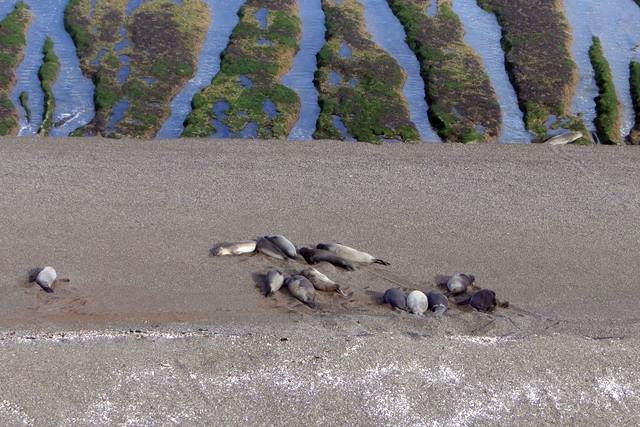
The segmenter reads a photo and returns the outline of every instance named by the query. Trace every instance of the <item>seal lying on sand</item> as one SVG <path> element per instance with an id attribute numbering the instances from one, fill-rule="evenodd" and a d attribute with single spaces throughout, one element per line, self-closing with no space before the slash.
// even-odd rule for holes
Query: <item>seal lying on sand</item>
<path id="1" fill-rule="evenodd" d="M 287 260 L 288 256 L 281 248 L 266 237 L 262 237 L 257 240 L 256 245 L 256 250 L 261 253 L 267 256 L 278 259 L 283 260 Z"/>
<path id="2" fill-rule="evenodd" d="M 487 289 L 483 289 L 473 294 L 469 300 L 469 304 L 477 310 L 482 311 L 492 311 L 497 304 L 495 292 L 491 290 Z"/>
<path id="3" fill-rule="evenodd" d="M 416 290 L 409 292 L 406 298 L 406 303 L 408 308 L 411 313 L 419 315 L 423 315 L 424 312 L 427 311 L 429 304 L 427 296 L 423 292 Z"/>
<path id="4" fill-rule="evenodd" d="M 583 134 L 580 132 L 567 132 L 560 135 L 555 136 L 545 141 L 545 144 L 550 145 L 565 145 L 573 142 L 583 137 Z"/>
<path id="5" fill-rule="evenodd" d="M 359 263 L 368 264 L 378 263 L 384 265 L 391 265 L 387 262 L 377 258 L 365 252 L 357 250 L 345 245 L 337 243 L 321 243 L 316 246 L 316 248 L 329 251 L 346 260 Z"/>
<path id="6" fill-rule="evenodd" d="M 430 291 L 427 295 L 430 310 L 437 314 L 441 314 L 448 310 L 448 300 L 446 296 L 439 292 L 435 291 Z"/>
<path id="7" fill-rule="evenodd" d="M 447 284 L 447 289 L 453 294 L 459 294 L 465 292 L 468 288 L 475 280 L 475 276 L 460 273 L 456 273 L 448 279 Z"/>
<path id="8" fill-rule="evenodd" d="M 50 293 L 54 292 L 53 287 L 58 281 L 63 282 L 69 282 L 69 279 L 63 278 L 58 279 L 57 273 L 53 267 L 47 266 L 43 268 L 37 268 L 30 271 L 29 276 L 29 283 L 36 282 L 45 292 Z"/>
<path id="9" fill-rule="evenodd" d="M 210 251 L 211 256 L 241 255 L 254 252 L 256 249 L 256 240 L 246 240 L 248 241 L 232 242 L 226 242 L 215 245 Z"/>
<path id="10" fill-rule="evenodd" d="M 319 271 L 313 268 L 309 268 L 302 271 L 301 274 L 311 281 L 315 289 L 329 292 L 334 291 L 338 293 L 343 296 L 347 296 L 346 295 L 338 284 L 325 275 Z"/>
<path id="11" fill-rule="evenodd" d="M 384 292 L 383 299 L 384 303 L 389 303 L 392 307 L 407 311 L 407 296 L 405 291 L 400 288 L 391 288 Z"/>
<path id="12" fill-rule="evenodd" d="M 294 259 L 297 257 L 297 251 L 295 245 L 285 237 L 281 235 L 269 235 L 265 237 L 275 245 L 289 258 Z"/>
<path id="13" fill-rule="evenodd" d="M 331 252 L 325 250 L 319 249 L 312 249 L 304 247 L 299 250 L 299 252 L 309 264 L 315 264 L 321 262 L 328 262 L 336 266 L 344 269 L 350 271 L 354 271 L 355 267 L 352 263 Z"/>
<path id="14" fill-rule="evenodd" d="M 283 284 L 284 280 L 284 275 L 280 270 L 276 269 L 270 269 L 267 273 L 261 283 L 261 290 L 264 296 L 270 296 L 280 289 Z"/>
<path id="15" fill-rule="evenodd" d="M 313 285 L 306 277 L 299 275 L 293 275 L 286 279 L 285 283 L 290 293 L 296 298 L 305 304 L 312 308 L 316 308 L 317 306 L 315 302 L 315 290 Z"/>

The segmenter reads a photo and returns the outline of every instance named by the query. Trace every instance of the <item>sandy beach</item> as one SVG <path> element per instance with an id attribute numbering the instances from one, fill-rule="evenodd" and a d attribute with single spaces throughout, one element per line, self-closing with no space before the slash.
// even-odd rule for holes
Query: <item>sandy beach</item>
<path id="1" fill-rule="evenodd" d="M 374 145 L 331 142 L 70 140 L 8 139 L 0 141 L 0 204 L 0 363 L 9 369 L 0 380 L 9 387 L 0 407 L 0 416 L 42 424 L 54 419 L 58 422 L 219 423 L 452 424 L 580 421 L 634 423 L 640 388 L 637 378 L 640 277 L 640 152 L 630 147 L 561 147 L 512 145 Z M 323 264 L 320 269 L 349 287 L 349 297 L 319 294 L 320 309 L 313 311 L 282 292 L 269 299 L 259 294 L 252 275 L 273 266 L 294 270 L 299 264 L 273 261 L 259 255 L 212 259 L 208 251 L 216 242 L 252 238 L 269 233 L 284 234 L 299 246 L 334 240 L 363 249 L 390 262 L 391 266 L 370 266 L 349 274 Z M 378 304 L 381 293 L 392 285 L 427 290 L 435 288 L 434 276 L 459 271 L 474 273 L 479 286 L 492 289 L 512 307 L 487 314 L 457 307 L 441 318 L 411 316 Z M 28 268 L 47 264 L 72 281 L 49 295 L 25 281 Z M 278 383 L 291 402 L 315 407 L 288 420 L 284 401 L 269 407 L 278 395 Z M 32 395 L 52 392 L 56 386 L 67 399 L 61 406 L 39 403 Z M 475 405 L 474 411 L 443 404 L 458 392 Z M 199 395 L 195 409 L 181 403 L 179 395 Z M 365 408 L 363 401 L 376 407 L 360 417 L 352 406 Z M 10 373 L 31 371 L 34 382 Z M 242 404 L 258 397 L 255 412 Z M 264 383 L 255 389 L 240 386 L 258 380 Z M 286 370 L 291 378 L 286 388 L 280 378 Z M 297 358 L 307 361 L 285 370 Z M 53 371 L 55 381 L 44 384 Z"/>

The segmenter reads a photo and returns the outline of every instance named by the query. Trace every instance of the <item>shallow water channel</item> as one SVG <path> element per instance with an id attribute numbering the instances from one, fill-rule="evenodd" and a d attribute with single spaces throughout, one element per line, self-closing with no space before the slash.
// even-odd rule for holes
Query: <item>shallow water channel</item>
<path id="1" fill-rule="evenodd" d="M 43 57 L 42 51 L 46 37 L 51 37 L 54 43 L 54 48 L 60 62 L 60 69 L 58 78 L 54 84 L 53 89 L 56 105 L 54 116 L 54 127 L 51 131 L 52 136 L 66 136 L 74 130 L 90 122 L 94 115 L 94 106 L 93 101 L 94 87 L 91 81 L 82 74 L 74 43 L 64 28 L 64 10 L 69 0 L 25 0 L 33 16 L 32 21 L 27 33 L 27 43 L 24 58 L 17 71 L 17 82 L 11 97 L 18 110 L 20 127 L 19 135 L 32 135 L 37 133 L 42 123 L 44 96 L 38 76 L 38 71 L 42 63 Z M 27 121 L 26 113 L 20 105 L 19 96 L 24 90 L 29 96 L 29 108 L 31 112 L 31 120 Z"/>
<path id="2" fill-rule="evenodd" d="M 403 90 L 409 109 L 411 119 L 417 128 L 422 140 L 430 142 L 440 141 L 439 137 L 430 125 L 427 114 L 428 108 L 425 98 L 425 90 L 424 81 L 420 74 L 420 65 L 414 53 L 407 45 L 404 29 L 391 10 L 386 0 L 358 0 L 366 8 L 364 13 L 367 31 L 371 34 L 374 41 L 391 55 L 405 71 L 407 78 Z"/>
<path id="3" fill-rule="evenodd" d="M 582 113 L 589 126 L 593 129 L 593 119 L 595 115 L 595 104 L 592 99 L 597 95 L 597 88 L 593 79 L 593 72 L 588 55 L 588 50 L 592 43 L 592 35 L 598 36 L 601 40 L 605 55 L 611 67 L 618 96 L 623 106 L 621 125 L 621 129 L 623 136 L 627 135 L 633 126 L 635 118 L 630 92 L 629 79 L 630 75 L 629 68 L 630 61 L 635 58 L 640 60 L 636 47 L 640 42 L 640 7 L 631 0 L 610 0 L 606 1 L 588 0 L 564 0 L 565 12 L 572 27 L 573 39 L 573 54 L 580 73 L 580 82 L 573 101 L 573 112 Z"/>
<path id="4" fill-rule="evenodd" d="M 195 76 L 191 79 L 172 101 L 171 106 L 171 114 L 158 133 L 157 138 L 178 138 L 184 130 L 184 122 L 191 110 L 191 103 L 193 96 L 205 87 L 209 85 L 220 69 L 220 55 L 227 46 L 231 33 L 239 21 L 237 14 L 240 7 L 246 0 L 206 0 L 212 16 L 212 22 L 208 31 L 201 51 Z"/>
<path id="5" fill-rule="evenodd" d="M 316 56 L 325 43 L 325 19 L 320 0 L 298 0 L 298 5 L 302 26 L 302 38 L 299 51 L 294 58 L 292 69 L 282 78 L 282 83 L 295 91 L 300 98 L 301 106 L 298 120 L 289 134 L 289 139 L 298 140 L 311 140 L 316 128 L 316 123 L 321 110 L 318 104 L 318 93 L 314 84 L 314 74 L 317 68 L 317 61 Z"/>
<path id="6" fill-rule="evenodd" d="M 501 28 L 494 14 L 487 12 L 480 8 L 475 0 L 453 0 L 453 9 L 460 18 L 464 26 L 465 32 L 465 42 L 479 54 L 496 93 L 503 117 L 503 127 L 499 141 L 509 143 L 519 142 L 523 143 L 531 141 L 531 134 L 526 130 L 524 125 L 523 114 L 519 107 L 515 91 L 509 79 L 505 65 L 505 55 L 501 45 Z"/>

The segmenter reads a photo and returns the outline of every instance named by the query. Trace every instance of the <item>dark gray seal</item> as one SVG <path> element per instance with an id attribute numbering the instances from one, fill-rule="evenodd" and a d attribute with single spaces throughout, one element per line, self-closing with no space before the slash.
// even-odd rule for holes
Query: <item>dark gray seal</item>
<path id="1" fill-rule="evenodd" d="M 339 243 L 321 243 L 316 246 L 318 249 L 327 250 L 348 261 L 366 264 L 371 264 L 375 263 L 383 265 L 390 265 L 390 263 L 375 257 L 367 253 Z"/>
<path id="2" fill-rule="evenodd" d="M 288 257 L 292 259 L 297 259 L 297 251 L 295 245 L 289 240 L 285 237 L 281 235 L 269 235 L 265 237 L 269 240 L 275 245 Z"/>
<path id="3" fill-rule="evenodd" d="M 315 309 L 317 305 L 315 301 L 315 290 L 313 284 L 305 277 L 301 275 L 293 275 L 286 279 L 285 283 L 290 293 L 299 300 L 310 307 Z"/>
<path id="4" fill-rule="evenodd" d="M 264 296 L 272 296 L 275 292 L 279 290 L 283 284 L 284 280 L 284 275 L 280 270 L 276 269 L 270 269 L 264 277 L 261 283 L 261 290 Z"/>
<path id="5" fill-rule="evenodd" d="M 439 292 L 435 291 L 430 291 L 427 295 L 430 310 L 437 314 L 441 314 L 447 311 L 448 307 L 448 298 L 443 294 Z"/>
<path id="6" fill-rule="evenodd" d="M 282 249 L 266 237 L 262 237 L 257 240 L 256 245 L 256 251 L 273 258 L 287 261 L 288 257 Z"/>
<path id="7" fill-rule="evenodd" d="M 469 300 L 469 304 L 477 310 L 486 312 L 494 309 L 497 304 L 495 292 L 491 290 L 487 289 L 483 289 L 473 294 Z"/>
<path id="8" fill-rule="evenodd" d="M 407 311 L 406 310 L 408 309 L 407 304 L 407 295 L 405 291 L 400 288 L 391 288 L 384 292 L 383 299 L 384 303 L 389 303 L 392 307 Z"/>
<path id="9" fill-rule="evenodd" d="M 334 265 L 334 266 L 342 268 L 349 271 L 354 271 L 355 267 L 352 263 L 342 258 L 331 252 L 325 250 L 319 249 L 311 249 L 306 247 L 300 249 L 299 252 L 309 264 L 315 264 L 321 262 L 328 262 Z"/>

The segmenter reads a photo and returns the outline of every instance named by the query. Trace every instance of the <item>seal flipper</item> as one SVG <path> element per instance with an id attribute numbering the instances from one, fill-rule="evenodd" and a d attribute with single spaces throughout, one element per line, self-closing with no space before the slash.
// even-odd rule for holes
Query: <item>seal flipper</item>
<path id="1" fill-rule="evenodd" d="M 374 262 L 375 263 L 387 266 L 391 265 L 390 264 L 390 263 L 385 261 L 381 259 L 375 259 Z"/>
<path id="2" fill-rule="evenodd" d="M 45 292 L 49 293 L 53 293 L 54 291 L 53 289 L 45 284 L 38 280 L 36 280 L 35 283 L 37 283 Z"/>

